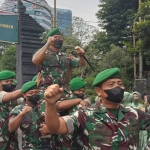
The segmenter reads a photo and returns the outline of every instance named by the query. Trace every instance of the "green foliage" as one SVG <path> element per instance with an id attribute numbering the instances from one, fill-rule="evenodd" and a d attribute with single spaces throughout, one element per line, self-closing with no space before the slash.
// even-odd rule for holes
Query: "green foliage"
<path id="1" fill-rule="evenodd" d="M 150 65 L 150 50 L 149 52 L 150 46 L 149 42 L 150 36 L 150 0 L 148 0 L 142 3 L 141 4 L 138 11 L 136 15 L 136 19 L 137 17 L 133 31 L 136 36 L 136 47 L 138 50 L 143 52 L 144 57 L 144 61 L 145 65 Z"/>
<path id="2" fill-rule="evenodd" d="M 0 64 L 0 70 L 8 70 L 16 72 L 16 47 L 15 46 L 11 46 L 7 48 L 4 52 L 1 58 L 0 62 L 1 66 Z"/>
<path id="3" fill-rule="evenodd" d="M 92 89 L 86 89 L 85 94 L 91 96 L 95 95 L 95 91 Z"/>
<path id="4" fill-rule="evenodd" d="M 109 41 L 113 44 L 117 45 L 122 46 L 124 41 L 130 41 L 131 39 L 131 29 L 130 29 L 133 23 L 135 17 L 134 16 L 137 11 L 138 7 L 138 1 L 136 0 L 125 1 L 123 0 L 101 0 L 99 7 L 100 8 L 97 14 L 96 13 L 98 20 L 99 18 L 100 26 L 101 26 L 106 30 Z"/>
<path id="5" fill-rule="evenodd" d="M 94 80 L 94 77 L 93 77 L 89 76 L 91 77 L 87 77 L 83 80 L 88 83 L 87 84 L 86 86 L 89 87 L 91 87 Z"/>
<path id="6" fill-rule="evenodd" d="M 124 50 L 119 47 L 115 46 L 116 45 L 111 45 L 111 49 L 110 52 L 106 52 L 106 54 L 104 54 L 97 64 L 97 66 L 99 66 L 96 71 L 99 72 L 108 68 L 111 68 L 116 67 L 120 68 L 121 72 L 122 78 L 124 81 L 124 83 L 127 88 L 131 86 L 131 82 L 133 86 L 133 68 L 132 63 L 133 65 L 133 60 L 131 56 Z M 126 82 L 129 81 L 127 80 L 132 81 L 130 82 Z"/>

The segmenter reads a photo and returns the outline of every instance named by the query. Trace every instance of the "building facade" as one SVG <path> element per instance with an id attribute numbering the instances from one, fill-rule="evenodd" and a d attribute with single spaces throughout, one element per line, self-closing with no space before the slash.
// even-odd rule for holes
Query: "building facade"
<path id="1" fill-rule="evenodd" d="M 57 27 L 59 27 L 65 35 L 66 29 L 66 28 L 71 26 L 72 24 L 72 11 L 70 10 L 57 8 Z"/>
<path id="2" fill-rule="evenodd" d="M 46 9 L 36 5 L 23 1 L 22 1 L 24 6 L 26 7 L 26 13 L 30 15 L 33 18 L 43 27 L 44 27 L 45 30 L 50 30 L 52 26 L 52 17 L 48 11 Z M 15 0 L 5 0 L 2 6 L 1 5 L 2 10 L 7 11 L 13 12 L 17 13 L 18 9 L 17 11 L 17 1 Z M 51 11 L 53 15 L 53 8 L 49 6 L 47 2 L 44 0 L 29 0 L 32 2 L 37 3 L 46 7 L 50 10 L 51 10 Z"/>

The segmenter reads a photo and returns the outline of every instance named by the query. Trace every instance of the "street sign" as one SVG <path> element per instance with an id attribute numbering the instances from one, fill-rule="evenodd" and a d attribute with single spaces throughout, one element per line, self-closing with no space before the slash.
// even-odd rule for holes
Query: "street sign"
<path id="1" fill-rule="evenodd" d="M 0 12 L 0 41 L 4 42 L 17 43 L 18 43 L 18 15 L 14 14 L 11 14 Z"/>

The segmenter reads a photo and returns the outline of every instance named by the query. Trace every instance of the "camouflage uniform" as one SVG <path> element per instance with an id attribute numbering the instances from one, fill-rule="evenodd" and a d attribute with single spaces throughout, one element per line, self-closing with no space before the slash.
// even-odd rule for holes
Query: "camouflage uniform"
<path id="1" fill-rule="evenodd" d="M 54 84 L 60 84 L 58 85 L 68 90 L 69 88 L 65 84 L 65 80 L 66 74 L 68 70 L 69 67 L 77 67 L 79 62 L 79 59 L 77 58 L 72 59 L 74 60 L 69 59 L 69 55 L 65 53 L 61 52 L 55 52 L 50 49 L 46 51 L 46 57 L 42 64 L 39 68 L 39 72 L 43 73 L 42 74 L 42 80 L 40 86 L 41 94 L 43 94 L 46 88 L 51 85 Z M 66 94 L 63 96 L 66 97 Z"/>
<path id="2" fill-rule="evenodd" d="M 40 124 L 41 123 L 40 120 L 41 116 L 38 111 L 39 110 L 39 106 L 37 105 L 34 107 L 33 107 L 31 111 L 23 117 L 22 121 L 20 125 L 20 129 L 22 130 L 22 149 L 25 150 L 40 150 L 42 149 L 41 142 L 41 134 L 39 130 Z M 23 102 L 23 103 L 14 108 L 10 113 L 10 120 L 9 120 L 11 123 L 11 119 L 15 118 L 24 108 L 27 105 L 26 102 Z"/>
<path id="3" fill-rule="evenodd" d="M 83 144 L 81 138 L 81 133 L 79 132 L 74 132 L 74 134 L 69 134 L 62 136 L 64 135 L 53 135 L 53 139 L 54 143 L 53 148 L 54 146 L 55 150 L 82 150 L 83 148 Z M 64 114 L 65 115 L 70 115 L 77 111 L 78 109 L 82 107 L 82 105 L 77 105 L 67 110 L 66 111 Z M 84 99 L 84 101 L 88 102 L 90 105 L 90 98 L 87 96 L 85 96 Z M 71 96 L 72 100 L 76 98 L 78 98 L 73 94 L 71 94 Z"/>
<path id="4" fill-rule="evenodd" d="M 19 149 L 18 144 L 18 130 L 16 131 L 12 133 L 11 132 L 10 139 L 9 147 L 16 149 L 15 150 Z M 9 101 L 9 112 L 13 110 L 12 109 L 16 107 L 18 105 L 23 102 L 24 99 L 22 98 L 18 98 L 17 100 Z"/>
<path id="5" fill-rule="evenodd" d="M 51 135 L 49 134 L 45 136 L 43 136 L 41 137 L 42 143 L 42 149 L 45 150 L 53 150 L 52 147 L 52 142 Z M 40 114 L 40 118 L 39 119 L 41 123 L 45 124 L 45 111 L 46 107 L 45 104 L 45 100 L 41 100 L 38 105 L 39 105 L 38 113 Z"/>
<path id="6" fill-rule="evenodd" d="M 10 112 L 9 107 L 10 105 L 9 104 L 11 103 L 7 102 L 3 103 L 2 100 L 4 96 L 7 92 L 1 91 L 0 94 L 0 149 L 3 150 L 7 149 L 8 150 L 17 150 L 18 148 L 18 146 L 17 139 L 13 138 L 13 140 L 11 140 L 13 136 L 8 130 L 8 126 L 9 112 Z M 14 141 L 15 139 L 15 143 Z"/>
<path id="7" fill-rule="evenodd" d="M 67 116 L 63 117 L 63 118 L 66 123 L 68 129 L 68 133 L 72 133 L 78 131 L 79 131 L 84 134 L 82 134 L 82 139 L 84 144 L 84 148 L 87 150 L 138 150 L 139 146 L 139 131 L 143 129 L 145 129 L 150 126 L 150 115 L 147 114 L 139 110 L 136 110 L 130 107 L 123 107 L 121 104 L 119 109 L 118 110 L 118 115 L 117 119 L 116 116 L 109 111 L 101 104 L 99 106 L 92 108 L 86 108 L 80 109 L 70 116 Z"/>

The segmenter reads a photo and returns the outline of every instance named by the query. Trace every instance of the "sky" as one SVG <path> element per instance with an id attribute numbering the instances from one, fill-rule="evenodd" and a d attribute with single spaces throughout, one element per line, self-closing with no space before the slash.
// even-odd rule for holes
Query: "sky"
<path id="1" fill-rule="evenodd" d="M 56 6 L 57 8 L 68 9 L 72 11 L 74 17 L 75 16 L 80 17 L 84 19 L 86 21 L 91 21 L 86 23 L 88 23 L 92 25 L 97 26 L 98 22 L 97 24 L 98 21 L 95 15 L 98 12 L 99 8 L 98 9 L 99 0 L 56 0 Z M 52 0 L 47 0 L 47 1 L 52 8 L 54 4 L 54 1 Z"/>
<path id="2" fill-rule="evenodd" d="M 80 17 L 84 19 L 84 20 L 88 22 L 87 23 L 97 27 L 98 23 L 97 23 L 98 21 L 95 15 L 98 12 L 99 8 L 98 9 L 99 0 L 56 0 L 57 6 L 57 8 L 66 9 L 68 9 L 72 11 L 74 17 L 75 16 Z M 54 0 L 46 0 L 51 7 L 54 7 Z M 3 1 L 5 0 L 0 0 L 0 5 Z"/>

